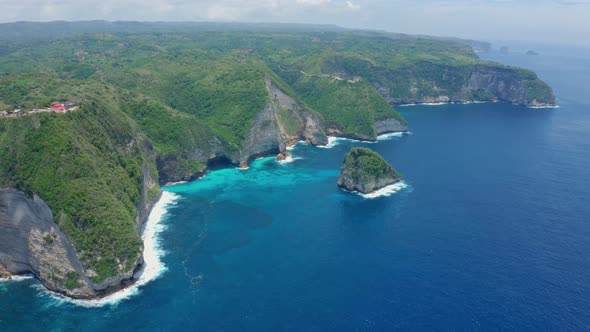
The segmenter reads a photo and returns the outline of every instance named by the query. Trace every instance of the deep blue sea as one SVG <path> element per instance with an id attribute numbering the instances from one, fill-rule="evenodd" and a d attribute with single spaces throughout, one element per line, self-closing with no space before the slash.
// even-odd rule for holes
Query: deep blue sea
<path id="1" fill-rule="evenodd" d="M 590 53 L 547 48 L 536 58 L 519 53 L 482 55 L 487 58 L 536 70 L 555 90 L 561 107 L 557 109 L 532 109 L 500 103 L 484 104 L 399 107 L 411 125 L 411 134 L 372 144 L 340 140 L 331 150 L 299 145 L 293 151 L 296 161 L 280 165 L 271 158 L 255 161 L 248 170 L 223 169 L 210 172 L 204 179 L 164 189 L 177 195 L 175 205 L 170 205 L 159 238 L 166 270 L 156 279 L 140 287 L 138 293 L 113 304 L 89 308 L 58 299 L 43 291 L 35 279 L 0 283 L 0 331 L 340 331 L 443 330 L 590 330 Z M 390 196 L 371 199 L 341 192 L 335 185 L 344 155 L 352 146 L 368 146 L 381 154 L 405 177 L 406 188 Z"/>

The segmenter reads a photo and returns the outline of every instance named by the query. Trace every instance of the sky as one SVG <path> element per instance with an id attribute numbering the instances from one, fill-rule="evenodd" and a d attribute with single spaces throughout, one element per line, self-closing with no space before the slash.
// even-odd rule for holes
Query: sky
<path id="1" fill-rule="evenodd" d="M 384 30 L 403 33 L 461 37 L 482 40 L 519 40 L 581 45 L 590 46 L 590 0 L 0 0 L 0 22 L 70 20 L 88 20 L 187 21 L 275 22 L 333 24 L 345 27 Z"/>

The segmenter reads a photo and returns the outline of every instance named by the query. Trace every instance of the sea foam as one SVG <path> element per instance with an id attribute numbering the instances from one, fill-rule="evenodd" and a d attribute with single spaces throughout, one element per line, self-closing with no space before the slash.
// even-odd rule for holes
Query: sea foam
<path id="1" fill-rule="evenodd" d="M 276 162 L 280 164 L 285 164 L 294 162 L 296 160 L 300 160 L 304 158 L 300 157 L 293 157 L 292 155 L 287 157 L 286 158 L 286 159 L 278 161 Z"/>
<path id="2" fill-rule="evenodd" d="M 375 141 L 365 141 L 347 138 L 340 137 L 328 136 L 328 144 L 322 146 L 320 145 L 316 146 L 319 148 L 329 149 L 334 147 L 340 143 L 341 142 L 346 141 L 358 143 L 371 143 L 369 144 L 378 143 Z"/>
<path id="3" fill-rule="evenodd" d="M 412 133 L 408 132 L 396 132 L 392 133 L 384 134 L 378 136 L 377 139 L 379 141 L 383 141 L 390 140 L 394 138 L 400 138 L 404 136 L 405 135 L 409 135 Z"/>
<path id="4" fill-rule="evenodd" d="M 137 278 L 136 282 L 128 287 L 102 298 L 94 300 L 80 300 L 68 298 L 49 291 L 50 296 L 55 300 L 54 304 L 58 304 L 66 302 L 86 307 L 101 307 L 107 305 L 115 305 L 131 297 L 140 293 L 140 288 L 144 285 L 160 277 L 167 269 L 166 265 L 161 261 L 166 252 L 161 248 L 159 234 L 167 227 L 162 222 L 170 207 L 175 204 L 179 196 L 170 192 L 163 192 L 160 199 L 153 208 L 144 227 L 142 234 L 142 239 L 144 243 L 144 250 L 143 254 L 144 260 L 144 264 L 141 270 L 136 273 L 135 278 Z M 40 284 L 39 287 L 45 290 Z"/>
<path id="5" fill-rule="evenodd" d="M 305 144 L 305 141 L 301 140 L 302 141 L 299 141 L 294 144 L 287 147 L 286 148 L 287 151 L 291 151 L 295 149 L 298 145 L 303 144 Z"/>
<path id="6" fill-rule="evenodd" d="M 367 199 L 372 199 L 380 197 L 390 196 L 408 187 L 408 186 L 405 182 L 401 181 L 400 181 L 367 194 L 363 194 L 358 192 L 354 192 L 357 194 Z"/>
<path id="7" fill-rule="evenodd" d="M 33 279 L 34 279 L 34 276 L 29 274 L 25 274 L 27 275 L 20 275 L 12 276 L 9 278 L 0 278 L 0 283 L 3 283 L 18 282 Z"/>
<path id="8" fill-rule="evenodd" d="M 558 105 L 554 105 L 556 106 L 527 106 L 528 108 L 535 109 L 557 109 L 561 107 Z"/>

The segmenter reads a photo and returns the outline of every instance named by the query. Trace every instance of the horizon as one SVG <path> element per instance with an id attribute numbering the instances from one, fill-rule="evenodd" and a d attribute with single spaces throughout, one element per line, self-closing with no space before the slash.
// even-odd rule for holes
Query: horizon
<path id="1" fill-rule="evenodd" d="M 273 23 L 335 25 L 343 28 L 382 31 L 414 35 L 425 35 L 480 40 L 508 40 L 538 42 L 556 44 L 590 46 L 587 36 L 590 32 L 590 24 L 586 21 L 590 14 L 590 0 L 567 1 L 563 0 L 518 1 L 514 0 L 420 0 L 416 1 L 404 0 L 395 1 L 373 0 L 256 0 L 245 3 L 234 0 L 199 0 L 195 1 L 177 0 L 157 0 L 121 2 L 110 0 L 85 0 L 76 2 L 72 0 L 26 0 L 16 3 L 5 0 L 0 0 L 4 10 L 0 14 L 0 23 L 65 21 L 69 22 L 88 21 L 175 22 L 248 23 Z"/>
<path id="2" fill-rule="evenodd" d="M 229 21 L 181 21 L 159 20 L 117 20 L 94 19 L 90 20 L 45 20 L 47 21 L 22 20 L 6 22 L 0 22 L 0 25 L 31 23 L 49 24 L 54 23 L 86 23 L 93 22 L 116 23 L 136 23 L 151 24 L 166 23 L 189 24 L 228 24 L 261 26 L 266 25 L 272 26 L 273 25 L 321 27 L 330 27 L 338 29 L 353 31 L 364 31 L 369 32 L 397 34 L 418 37 L 431 37 L 435 38 L 469 40 L 479 42 L 489 43 L 493 49 L 498 49 L 503 46 L 510 46 L 512 51 L 512 47 L 516 45 L 523 46 L 557 46 L 581 48 L 590 50 L 590 44 L 575 43 L 560 41 L 553 41 L 549 40 L 545 41 L 537 40 L 515 39 L 493 39 L 466 37 L 432 33 L 433 34 L 410 33 L 381 29 L 348 27 L 337 24 L 327 23 L 277 22 Z"/>

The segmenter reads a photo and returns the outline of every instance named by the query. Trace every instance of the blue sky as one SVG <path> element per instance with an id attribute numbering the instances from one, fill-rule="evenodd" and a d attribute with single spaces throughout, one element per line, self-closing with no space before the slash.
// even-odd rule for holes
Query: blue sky
<path id="1" fill-rule="evenodd" d="M 378 29 L 404 33 L 437 35 L 492 40 L 523 40 L 573 44 L 590 45 L 590 0 L 0 0 L 0 22 L 24 20 L 42 21 L 57 20 L 78 20 L 101 19 L 109 20 L 222 21 L 272 22 L 327 23 L 348 27 Z"/>

